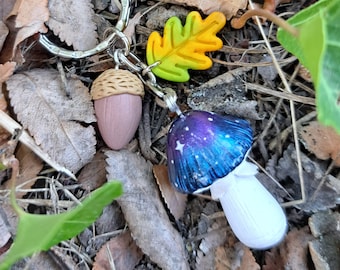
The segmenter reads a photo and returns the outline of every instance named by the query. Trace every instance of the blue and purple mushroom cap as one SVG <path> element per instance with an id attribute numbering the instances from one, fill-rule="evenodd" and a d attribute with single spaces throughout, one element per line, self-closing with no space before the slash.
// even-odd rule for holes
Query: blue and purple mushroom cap
<path id="1" fill-rule="evenodd" d="M 193 193 L 202 191 L 208 188 L 215 181 L 226 176 L 238 166 L 245 158 L 252 144 L 253 137 L 251 127 L 248 121 L 237 117 L 228 115 L 224 116 L 219 115 L 212 112 L 200 111 L 190 111 L 184 113 L 173 122 L 169 131 L 167 142 L 167 151 L 169 178 L 175 188 L 184 193 Z"/>

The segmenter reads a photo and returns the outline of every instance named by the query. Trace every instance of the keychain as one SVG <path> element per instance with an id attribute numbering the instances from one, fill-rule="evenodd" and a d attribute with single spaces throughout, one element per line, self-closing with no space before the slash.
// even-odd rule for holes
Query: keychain
<path id="1" fill-rule="evenodd" d="M 91 90 L 101 134 L 108 146 L 118 150 L 127 144 L 134 134 L 140 121 L 144 91 L 144 85 L 165 102 L 170 111 L 174 112 L 179 116 L 171 125 L 167 139 L 167 151 L 169 178 L 174 188 L 184 193 L 197 193 L 210 189 L 212 198 L 220 201 L 231 228 L 240 241 L 249 247 L 257 249 L 267 249 L 280 243 L 287 232 L 287 221 L 281 206 L 256 178 L 257 166 L 246 160 L 252 144 L 253 136 L 251 127 L 248 121 L 234 116 L 222 116 L 211 112 L 201 111 L 190 111 L 182 113 L 176 102 L 177 98 L 174 89 L 161 87 L 157 82 L 156 75 L 164 79 L 180 82 L 189 80 L 188 69 L 207 69 L 213 64 L 205 52 L 219 49 L 223 42 L 215 35 L 225 25 L 225 16 L 219 12 L 214 12 L 203 20 L 198 12 L 190 12 L 183 28 L 179 19 L 175 17 L 168 20 L 164 28 L 163 38 L 156 31 L 150 35 L 147 47 L 147 64 L 143 63 L 137 56 L 130 51 L 130 45 L 127 38 L 122 32 L 127 25 L 130 12 L 130 0 L 122 0 L 122 10 L 117 23 L 111 35 L 93 49 L 86 51 L 70 51 L 56 46 L 41 34 L 39 40 L 42 45 L 53 54 L 68 58 L 83 58 L 106 50 L 116 64 L 116 68 L 104 71 L 93 83 Z M 117 134 L 117 128 L 122 126 L 124 121 L 132 125 Z M 122 41 L 124 48 L 115 48 L 116 41 Z M 129 106 L 133 111 L 122 111 Z M 113 117 L 117 122 L 113 123 Z"/>

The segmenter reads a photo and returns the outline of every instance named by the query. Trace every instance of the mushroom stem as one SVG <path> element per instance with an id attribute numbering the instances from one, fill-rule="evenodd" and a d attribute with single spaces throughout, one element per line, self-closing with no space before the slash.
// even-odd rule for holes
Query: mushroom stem
<path id="1" fill-rule="evenodd" d="M 255 176 L 257 169 L 255 165 L 244 160 L 235 170 L 224 177 L 214 182 L 210 188 L 213 199 L 219 199 L 223 208 L 227 219 L 233 231 L 239 240 L 250 248 L 259 249 L 267 249 L 280 243 L 285 236 L 287 229 L 287 221 L 283 210 L 279 204 L 274 198 L 258 180 Z"/>

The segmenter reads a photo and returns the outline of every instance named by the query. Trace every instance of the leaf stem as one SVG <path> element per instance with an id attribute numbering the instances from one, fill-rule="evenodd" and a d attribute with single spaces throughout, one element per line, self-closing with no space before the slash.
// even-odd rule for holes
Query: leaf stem
<path id="1" fill-rule="evenodd" d="M 248 19 L 254 16 L 260 16 L 270 20 L 288 32 L 292 35 L 296 37 L 300 34 L 299 33 L 298 29 L 289 24 L 289 23 L 275 14 L 267 10 L 261 9 L 251 9 L 244 13 L 241 17 L 232 19 L 231 22 L 231 26 L 236 29 L 239 29 L 243 27 L 246 23 Z"/>

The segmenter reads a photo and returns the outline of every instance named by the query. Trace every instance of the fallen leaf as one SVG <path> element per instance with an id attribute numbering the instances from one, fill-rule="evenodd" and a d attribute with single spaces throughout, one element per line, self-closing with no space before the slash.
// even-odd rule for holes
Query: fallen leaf
<path id="1" fill-rule="evenodd" d="M 143 15 L 141 12 L 137 12 L 132 19 L 130 19 L 128 24 L 126 28 L 125 28 L 123 32 L 128 39 L 130 43 L 132 43 L 132 39 L 135 34 L 135 27 L 140 24 L 140 21 Z"/>
<path id="2" fill-rule="evenodd" d="M 5 129 L 1 126 L 0 127 L 0 146 L 5 143 L 6 143 L 11 134 Z M 6 114 L 7 112 L 7 102 L 4 96 L 1 91 L 0 96 L 0 110 L 5 112 Z M 0 64 L 0 69 L 1 69 L 1 65 Z M 1 73 L 1 71 L 0 70 L 0 75 Z"/>
<path id="3" fill-rule="evenodd" d="M 180 193 L 174 189 L 174 188 L 171 184 L 169 179 L 168 176 L 167 166 L 163 165 L 154 165 L 153 168 L 153 172 L 156 180 L 161 192 L 162 197 L 163 197 L 166 204 L 171 213 L 175 218 L 177 220 L 183 216 L 184 212 L 186 206 L 187 196 L 188 195 Z"/>
<path id="4" fill-rule="evenodd" d="M 220 224 L 216 222 L 211 225 L 212 226 L 208 230 L 205 237 L 202 240 L 199 246 L 199 249 L 205 254 L 206 254 L 220 246 L 223 245 L 226 240 L 227 236 L 226 227 L 226 222 L 222 223 L 225 227 L 222 229 Z"/>
<path id="5" fill-rule="evenodd" d="M 145 24 L 148 29 L 153 30 L 158 30 L 163 28 L 165 24 L 168 19 L 174 16 L 176 16 L 182 20 L 183 21 L 184 21 L 189 12 L 186 8 L 176 5 L 172 5 L 168 8 L 162 5 L 159 5 L 151 10 L 146 14 L 147 18 L 147 20 Z"/>
<path id="6" fill-rule="evenodd" d="M 29 260 L 26 265 L 27 265 L 29 269 L 41 269 L 56 270 L 60 270 L 60 263 L 59 265 L 56 261 L 55 254 L 51 255 L 51 251 L 50 253 L 46 252 L 39 252 L 36 254 L 30 259 Z M 62 261 L 64 262 L 66 261 L 65 254 Z M 75 262 L 73 266 L 76 267 Z"/>
<path id="7" fill-rule="evenodd" d="M 215 255 L 213 251 L 211 251 L 206 254 L 205 255 L 202 251 L 198 250 L 196 255 L 196 259 L 195 270 L 202 270 L 211 269 L 215 269 L 214 264 Z"/>
<path id="8" fill-rule="evenodd" d="M 31 186 L 35 184 L 35 180 L 38 174 L 41 170 L 43 168 L 43 164 L 40 158 L 39 158 L 26 146 L 21 144 L 17 147 L 15 156 L 19 160 L 20 168 L 19 174 L 16 181 L 16 186 L 22 189 L 27 189 L 31 188 Z M 15 196 L 18 198 L 22 198 L 27 192 L 21 192 L 17 191 Z M 7 181 L 5 187 L 6 189 L 10 189 L 11 185 L 11 181 Z"/>
<path id="9" fill-rule="evenodd" d="M 15 4 L 16 0 L 2 0 L 0 6 L 0 21 L 5 21 L 5 19 L 13 8 L 13 7 Z"/>
<path id="10" fill-rule="evenodd" d="M 75 50 L 86 50 L 94 48 L 97 44 L 97 40 L 98 36 L 96 30 L 96 25 L 94 22 L 94 15 L 93 6 L 90 0 L 77 1 L 69 0 L 60 1 L 58 0 L 49 0 L 49 8 L 51 15 L 47 23 L 49 27 L 55 35 L 59 36 L 61 41 L 65 41 L 68 46 L 72 45 Z"/>
<path id="11" fill-rule="evenodd" d="M 100 217 L 96 221 L 94 225 L 94 229 L 90 227 L 83 231 L 78 237 L 78 238 L 82 245 L 86 247 L 86 252 L 90 257 L 95 256 L 101 247 L 113 237 L 111 236 L 118 234 L 125 226 L 125 220 L 122 211 L 116 200 L 109 205 L 104 208 L 102 213 Z"/>
<path id="12" fill-rule="evenodd" d="M 244 247 L 243 251 L 243 255 L 240 267 L 239 266 L 238 270 L 259 270 L 261 269 L 257 262 L 256 261 L 253 254 L 248 247 Z"/>
<path id="13" fill-rule="evenodd" d="M 0 255 L 4 253 L 6 248 L 6 244 L 10 241 L 11 237 L 10 231 L 9 231 L 8 227 L 4 221 L 2 217 L 2 215 L 0 215 Z M 8 250 L 8 247 L 7 248 Z"/>
<path id="14" fill-rule="evenodd" d="M 127 231 L 113 238 L 102 247 L 97 254 L 93 266 L 93 270 L 102 270 L 111 269 L 110 260 L 111 257 L 114 263 L 114 269 L 119 270 L 133 270 L 134 268 L 142 258 L 143 254 L 134 241 L 131 236 L 129 231 Z"/>
<path id="15" fill-rule="evenodd" d="M 194 110 L 201 110 L 219 112 L 224 112 L 224 113 L 257 120 L 262 119 L 256 107 L 258 106 L 257 102 L 253 100 L 248 100 L 246 96 L 247 90 L 241 77 L 244 74 L 252 68 L 247 67 L 242 67 L 222 74 L 204 83 L 197 87 L 190 90 L 187 100 L 189 106 Z"/>
<path id="16" fill-rule="evenodd" d="M 340 248 L 340 232 L 339 228 L 340 220 L 340 215 L 338 212 L 326 211 L 322 211 L 324 212 L 319 212 L 310 217 L 308 223 L 313 235 L 318 238 L 309 242 L 309 248 L 311 255 L 312 259 L 316 269 L 340 269 L 339 246 Z"/>
<path id="17" fill-rule="evenodd" d="M 78 177 L 78 181 L 86 191 L 91 191 L 103 185 L 106 181 L 106 169 L 105 171 L 106 164 L 105 159 L 106 157 L 103 150 L 98 150 L 97 152 L 91 161 L 86 165 L 84 167 L 81 171 Z"/>
<path id="18" fill-rule="evenodd" d="M 223 13 L 226 17 L 228 21 L 230 19 L 241 9 L 245 9 L 247 5 L 248 1 L 246 0 L 220 0 L 212 1 L 190 0 L 158 0 L 158 1 L 179 5 L 190 6 L 195 7 L 199 9 L 205 14 L 209 14 L 215 11 L 219 11 Z"/>
<path id="19" fill-rule="evenodd" d="M 197 253 L 195 268 L 196 270 L 215 269 L 216 257 L 216 251 L 218 247 L 223 246 L 226 240 L 227 236 L 227 228 L 226 223 L 227 223 L 225 218 L 219 219 L 215 222 L 211 224 L 211 225 L 208 229 L 207 233 L 204 234 L 204 237 L 199 245 L 199 249 Z"/>
<path id="20" fill-rule="evenodd" d="M 10 76 L 12 76 L 13 73 L 15 69 L 16 65 L 16 63 L 14 62 L 7 62 L 3 64 L 0 64 L 0 84 L 8 80 Z"/>
<path id="21" fill-rule="evenodd" d="M 0 50 L 1 52 L 4 43 L 9 32 L 8 28 L 7 27 L 3 22 L 3 21 L 0 20 Z"/>
<path id="22" fill-rule="evenodd" d="M 273 248 L 269 251 L 266 251 L 265 253 L 265 257 L 264 259 L 265 263 L 262 267 L 263 270 L 283 270 L 284 268 L 284 262 L 282 256 L 281 256 L 278 248 Z"/>
<path id="23" fill-rule="evenodd" d="M 331 127 L 327 127 L 322 125 L 316 121 L 311 121 L 307 126 L 303 126 L 299 128 L 299 133 L 306 148 L 318 157 L 319 159 L 326 160 L 330 158 L 334 161 L 334 165 L 340 167 L 340 135 Z"/>
<path id="24" fill-rule="evenodd" d="M 12 105 L 19 120 L 25 128 L 27 128 L 34 137 L 37 144 L 41 146 L 50 156 L 54 160 L 74 172 L 76 172 L 91 160 L 95 153 L 96 140 L 93 126 L 84 126 L 84 123 L 90 123 L 95 121 L 93 105 L 87 88 L 77 79 L 70 79 L 66 81 L 65 90 L 63 90 L 63 85 L 59 73 L 52 69 L 34 69 L 23 73 L 13 75 L 7 82 L 7 86 Z"/>
<path id="25" fill-rule="evenodd" d="M 320 182 L 323 179 L 325 172 L 318 163 L 312 160 L 302 152 L 300 153 L 303 172 L 304 182 L 304 186 L 306 197 L 305 203 L 295 205 L 293 206 L 306 212 L 315 212 L 320 210 L 324 210 L 335 207 L 339 199 L 339 195 L 334 187 L 326 183 L 319 187 Z M 274 177 L 284 184 L 283 185 L 293 198 L 297 199 L 301 199 L 301 190 L 299 174 L 297 166 L 297 158 L 296 151 L 293 144 L 290 144 L 284 152 L 283 157 L 279 159 Z"/>
<path id="26" fill-rule="evenodd" d="M 17 0 L 12 10 L 8 16 L 7 15 L 6 23 L 9 28 L 10 33 L 6 40 L 4 47 L 1 53 L 1 61 L 4 62 L 12 60 L 15 54 L 17 45 L 27 38 L 38 32 L 47 32 L 47 29 L 44 24 L 48 20 L 49 12 L 47 6 L 48 0 Z"/>
<path id="27" fill-rule="evenodd" d="M 234 270 L 259 270 L 260 268 L 255 259 L 250 249 L 239 242 L 232 246 L 228 245 L 218 247 L 216 251 L 215 268 L 217 270 L 229 269 Z"/>
<path id="28" fill-rule="evenodd" d="M 275 12 L 277 6 L 282 3 L 288 3 L 292 1 L 290 0 L 264 0 L 263 7 L 263 9 L 265 9 L 272 12 Z"/>
<path id="29" fill-rule="evenodd" d="M 115 179 L 119 179 L 123 184 L 124 194 L 117 200 L 122 209 L 132 235 L 138 245 L 146 255 L 161 268 L 165 270 L 176 269 L 180 270 L 189 269 L 186 257 L 183 240 L 178 232 L 174 228 L 170 222 L 159 196 L 158 190 L 152 175 L 152 165 L 136 153 L 132 153 L 127 150 L 119 151 L 107 151 L 107 163 L 108 181 Z"/>
<path id="30" fill-rule="evenodd" d="M 257 70 L 258 72 L 261 76 L 265 83 L 270 84 L 274 81 L 278 73 L 276 67 L 275 69 L 274 65 L 261 65 L 261 62 L 272 62 L 272 58 L 270 55 L 266 54 L 262 55 L 261 59 L 259 62 L 259 66 L 257 66 Z M 277 59 L 280 59 L 278 54 L 276 55 Z"/>
<path id="31" fill-rule="evenodd" d="M 292 269 L 307 270 L 309 269 L 308 264 L 308 242 L 315 238 L 310 233 L 310 229 L 306 226 L 298 230 L 295 228 L 290 231 L 286 237 L 285 241 L 277 248 L 281 257 L 283 265 L 283 269 Z M 271 268 L 265 268 L 265 270 L 269 270 Z"/>
<path id="32" fill-rule="evenodd" d="M 36 24 L 40 26 L 43 31 L 47 30 L 44 25 L 44 22 L 48 20 L 49 14 L 47 7 L 48 0 L 17 0 L 12 10 L 7 18 L 10 18 L 11 16 L 15 16 L 15 28 L 21 28 L 34 25 Z"/>
<path id="33" fill-rule="evenodd" d="M 217 248 L 215 254 L 215 269 L 218 270 L 231 269 L 231 265 L 227 250 L 222 246 L 221 246 Z"/>

